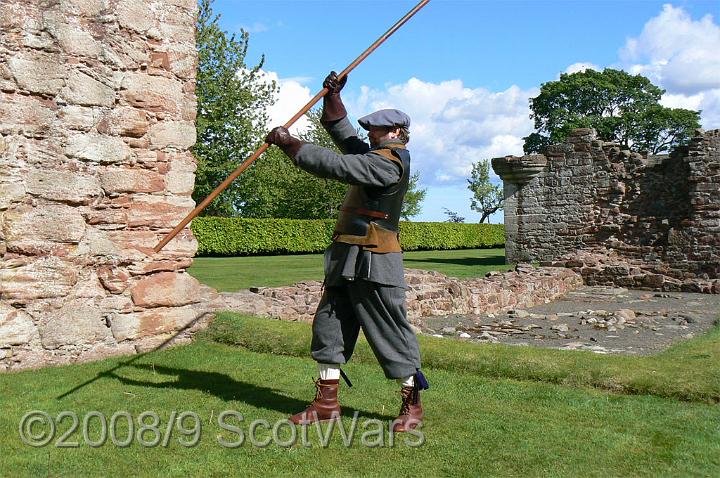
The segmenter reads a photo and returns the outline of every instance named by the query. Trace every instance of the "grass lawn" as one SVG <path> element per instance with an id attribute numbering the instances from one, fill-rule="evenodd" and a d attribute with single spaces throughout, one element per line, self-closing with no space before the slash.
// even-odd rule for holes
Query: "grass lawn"
<path id="1" fill-rule="evenodd" d="M 395 383 L 386 380 L 363 346 L 346 369 L 356 386 L 342 388 L 340 396 L 347 416 L 342 422 L 348 432 L 354 411 L 361 417 L 348 447 L 337 428 L 326 447 L 316 427 L 308 428 L 305 440 L 299 432 L 296 445 L 282 446 L 279 442 L 292 440 L 289 426 L 280 427 L 275 441 L 264 425 L 257 429 L 256 440 L 271 439 L 267 447 L 250 444 L 250 423 L 262 418 L 270 425 L 303 408 L 312 397 L 315 363 L 294 347 L 309 341 L 309 326 L 224 314 L 192 344 L 130 358 L 115 358 L 93 363 L 0 375 L 3 409 L 0 419 L 0 448 L 3 476 L 312 476 L 672 476 L 720 476 L 720 409 L 716 403 L 660 397 L 684 368 L 686 387 L 712 396 L 720 368 L 719 331 L 683 344 L 673 369 L 671 358 L 655 360 L 645 381 L 654 383 L 652 394 L 617 394 L 573 382 L 545 383 L 543 374 L 554 368 L 568 376 L 592 366 L 592 361 L 611 367 L 605 377 L 622 382 L 635 363 L 618 363 L 611 357 L 573 351 L 540 351 L 525 347 L 470 344 L 457 340 L 428 338 L 422 345 L 431 389 L 423 393 L 427 419 L 421 435 L 397 435 L 391 447 L 387 426 L 381 442 L 377 430 L 395 416 L 399 402 Z M 153 411 L 161 418 L 156 432 L 151 425 L 140 437 L 147 442 L 160 441 L 156 446 L 141 446 L 136 435 L 127 448 L 109 443 L 93 448 L 83 436 L 83 418 L 95 410 L 108 417 L 123 410 L 136 420 L 143 411 Z M 43 410 L 55 418 L 63 410 L 73 411 L 79 418 L 78 428 L 71 433 L 72 417 L 58 421 L 56 438 L 46 447 L 34 448 L 20 442 L 18 427 L 21 417 L 30 410 Z M 177 425 L 163 447 L 171 412 L 196 412 L 200 427 L 190 418 L 183 422 L 184 428 L 201 430 L 196 446 L 184 447 L 179 441 L 192 442 L 194 437 L 182 435 Z M 246 441 L 236 449 L 222 446 L 218 440 L 238 442 L 239 433 L 221 428 L 217 417 L 226 409 L 242 414 L 243 420 L 224 420 L 242 430 Z M 537 376 L 505 378 L 508 359 L 544 364 Z M 260 352 L 228 343 L 255 342 L 254 350 L 282 347 L 288 355 Z M 99 440 L 99 418 L 88 420 L 89 441 Z M 443 364 L 440 349 L 467 367 Z M 118 438 L 127 436 L 126 420 L 117 421 Z M 679 361 L 693 355 L 704 357 L 701 363 Z M 79 446 L 56 447 L 60 435 L 69 434 L 62 442 Z M 92 377 L 97 380 L 66 394 Z M 691 373 L 701 367 L 706 375 Z M 500 356 L 493 364 L 487 357 Z M 472 368 L 476 361 L 485 369 Z"/>
<path id="2" fill-rule="evenodd" d="M 187 271 L 201 282 L 215 288 L 219 291 L 235 291 L 255 286 L 266 287 L 289 285 L 302 280 L 323 280 L 323 261 L 322 254 L 299 255 L 228 257 L 195 257 L 192 267 Z M 479 277 L 492 270 L 502 270 L 512 267 L 505 264 L 504 249 L 473 249 L 469 250 L 434 251 L 414 251 L 404 253 L 404 264 L 406 268 L 414 268 L 438 271 L 447 275 L 460 278 Z"/>

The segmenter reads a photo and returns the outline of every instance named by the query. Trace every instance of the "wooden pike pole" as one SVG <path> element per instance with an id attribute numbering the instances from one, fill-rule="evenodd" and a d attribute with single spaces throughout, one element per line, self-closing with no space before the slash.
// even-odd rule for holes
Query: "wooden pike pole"
<path id="1" fill-rule="evenodd" d="M 244 171 L 269 147 L 269 143 L 264 143 L 208 196 L 159 243 L 154 248 L 154 252 L 160 252 L 167 243 L 171 240 L 204 209 Z M 338 80 L 346 76 L 368 56 L 403 25 L 431 0 L 422 0 L 411 10 L 369 47 L 338 75 Z M 323 88 L 283 126 L 288 129 L 293 124 L 313 107 L 318 101 L 328 93 L 328 88 Z"/>

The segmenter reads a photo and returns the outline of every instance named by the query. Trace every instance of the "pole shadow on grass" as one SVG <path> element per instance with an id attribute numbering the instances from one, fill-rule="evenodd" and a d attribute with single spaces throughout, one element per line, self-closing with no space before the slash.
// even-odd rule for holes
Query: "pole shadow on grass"
<path id="1" fill-rule="evenodd" d="M 273 389 L 233 379 L 229 375 L 215 372 L 200 371 L 145 364 L 131 364 L 130 367 L 170 376 L 176 376 L 177 380 L 160 383 L 138 380 L 122 376 L 113 371 L 103 372 L 101 376 L 114 378 L 126 385 L 163 389 L 173 389 L 196 390 L 209 393 L 226 402 L 236 400 L 261 409 L 273 410 L 288 415 L 294 414 L 305 409 L 310 400 L 300 400 L 284 395 Z M 357 411 L 360 417 L 386 420 L 396 418 L 392 416 L 387 416 L 355 409 L 343 405 L 343 415 L 351 416 Z M 308 385 L 308 395 L 312 394 L 312 388 Z"/>

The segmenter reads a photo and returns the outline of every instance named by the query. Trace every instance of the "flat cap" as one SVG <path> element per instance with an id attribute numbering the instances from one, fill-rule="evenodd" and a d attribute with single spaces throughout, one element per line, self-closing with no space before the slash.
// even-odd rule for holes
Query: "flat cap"
<path id="1" fill-rule="evenodd" d="M 358 120 L 359 124 L 365 129 L 368 130 L 372 127 L 403 127 L 408 128 L 410 125 L 410 119 L 408 115 L 403 112 L 396 109 L 383 109 L 362 117 Z"/>

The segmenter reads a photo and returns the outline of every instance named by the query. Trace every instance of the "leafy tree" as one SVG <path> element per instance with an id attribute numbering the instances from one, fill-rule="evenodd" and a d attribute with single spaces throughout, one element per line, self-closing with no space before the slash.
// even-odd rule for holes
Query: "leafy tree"
<path id="1" fill-rule="evenodd" d="M 443 208 L 444 212 L 444 214 L 448 216 L 448 217 L 445 222 L 456 223 L 464 223 L 465 219 L 465 217 L 459 216 L 458 213 L 447 208 Z"/>
<path id="2" fill-rule="evenodd" d="M 271 217 L 305 219 L 332 218 L 337 217 L 338 210 L 348 189 L 348 185 L 333 180 L 316 177 L 295 167 L 279 149 L 272 147 L 250 168 L 245 186 L 254 193 L 244 202 L 241 208 L 243 217 Z M 320 122 L 321 109 L 310 110 L 306 115 L 310 124 L 309 129 L 299 135 L 301 140 L 340 152 Z M 405 197 L 401 214 L 405 220 L 420 213 L 420 205 L 426 194 L 426 189 L 418 189 L 419 173 L 411 175 L 408 191 Z"/>
<path id="3" fill-rule="evenodd" d="M 561 74 L 560 79 L 543 84 L 538 96 L 530 99 L 531 117 L 537 132 L 525 137 L 524 149 L 526 153 L 542 152 L 548 144 L 562 143 L 572 129 L 586 127 L 595 129 L 600 139 L 617 142 L 638 151 L 646 150 L 653 154 L 665 151 L 687 142 L 695 129 L 699 127 L 699 112 L 662 107 L 659 103 L 664 90 L 652 84 L 647 78 L 608 68 L 599 73 L 591 69 L 570 74 Z"/>
<path id="4" fill-rule="evenodd" d="M 412 217 L 417 216 L 421 211 L 421 204 L 425 197 L 427 192 L 426 188 L 418 188 L 419 172 L 415 172 L 409 179 L 408 189 L 405 195 L 401 212 L 401 216 L 404 220 L 408 220 Z"/>
<path id="5" fill-rule="evenodd" d="M 247 197 L 241 207 L 242 217 L 267 217 L 305 219 L 333 218 L 337 216 L 337 211 L 349 186 L 337 181 L 316 177 L 295 167 L 287 157 L 279 148 L 272 147 L 250 167 L 244 186 L 253 193 Z M 336 146 L 319 121 L 320 110 L 312 110 L 306 115 L 310 123 L 310 129 L 299 135 L 302 140 L 338 151 Z"/>
<path id="6" fill-rule="evenodd" d="M 693 135 L 694 130 L 700 127 L 699 120 L 699 112 L 678 108 L 669 108 L 658 105 L 654 105 L 640 114 L 631 117 L 634 123 L 640 127 L 633 137 L 634 148 L 638 151 L 647 151 L 654 154 L 670 150 L 680 145 L 688 144 Z"/>
<path id="7" fill-rule="evenodd" d="M 310 194 L 305 196 L 315 197 L 315 203 L 323 207 L 323 211 L 330 215 L 318 216 L 319 217 L 336 217 L 338 209 L 349 186 L 336 181 L 318 178 L 304 173 L 305 179 L 304 187 Z M 330 136 L 320 123 L 321 109 L 310 110 L 306 115 L 310 122 L 310 128 L 299 136 L 302 140 L 340 152 Z M 419 173 L 417 172 L 411 175 L 401 211 L 401 218 L 408 220 L 421 212 L 421 204 L 426 195 L 426 189 L 418 189 Z M 362 131 L 358 130 L 358 136 L 367 141 Z"/>
<path id="8" fill-rule="evenodd" d="M 486 159 L 473 164 L 471 176 L 468 180 L 468 188 L 473 194 L 471 201 L 471 208 L 481 214 L 481 218 L 479 222 L 482 223 L 491 215 L 497 211 L 502 209 L 504 200 L 502 187 L 491 183 L 489 174 L 490 162 Z"/>
<path id="9" fill-rule="evenodd" d="M 250 68 L 245 64 L 249 35 L 243 30 L 238 38 L 221 30 L 218 23 L 219 15 L 214 14 L 211 5 L 212 0 L 200 0 L 197 24 L 197 39 L 198 63 L 196 89 L 198 103 L 197 116 L 197 141 L 192 150 L 198 162 L 193 197 L 196 201 L 202 200 L 249 156 L 260 144 L 267 116 L 266 108 L 272 103 L 275 85 L 262 79 L 259 73 L 264 61 L 264 56 L 258 64 Z M 232 216 L 238 215 L 243 203 L 243 198 L 248 196 L 244 176 L 239 176 L 203 213 L 207 215 Z"/>

